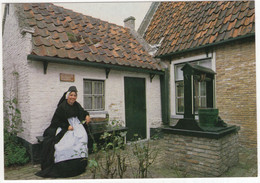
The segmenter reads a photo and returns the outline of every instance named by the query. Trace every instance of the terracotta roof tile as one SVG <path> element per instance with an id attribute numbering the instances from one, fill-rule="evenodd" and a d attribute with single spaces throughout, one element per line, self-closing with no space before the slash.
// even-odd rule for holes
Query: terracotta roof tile
<path id="1" fill-rule="evenodd" d="M 61 49 L 57 49 L 57 56 L 61 58 L 68 58 L 68 52 L 64 49 L 66 48 L 59 48 Z"/>
<path id="2" fill-rule="evenodd" d="M 150 44 L 157 44 L 164 38 L 159 49 L 156 54 L 156 56 L 160 56 L 175 52 L 186 50 L 217 42 L 242 36 L 249 34 L 255 33 L 255 9 L 253 1 L 189 1 L 175 2 L 161 2 L 146 31 L 144 37 L 148 42 Z"/>
<path id="3" fill-rule="evenodd" d="M 138 41 L 131 35 L 129 29 L 91 17 L 62 8 L 49 3 L 41 3 L 43 4 L 35 3 L 24 3 L 20 5 L 23 7 L 25 17 L 29 24 L 34 30 L 32 42 L 33 45 L 32 54 L 43 56 L 47 56 L 64 58 L 84 61 L 123 65 L 134 67 L 138 67 L 156 70 L 162 70 L 157 60 L 156 60 L 146 52 Z"/>
<path id="4" fill-rule="evenodd" d="M 46 37 L 50 36 L 50 32 L 45 28 L 46 29 L 41 29 L 36 26 L 34 26 L 34 28 L 35 32 L 34 32 L 33 36 L 37 36 Z"/>

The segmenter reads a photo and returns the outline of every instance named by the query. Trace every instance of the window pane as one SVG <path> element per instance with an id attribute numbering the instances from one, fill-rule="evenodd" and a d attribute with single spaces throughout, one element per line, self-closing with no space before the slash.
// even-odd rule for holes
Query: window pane
<path id="1" fill-rule="evenodd" d="M 183 80 L 183 71 L 180 69 L 185 65 L 182 64 L 180 65 L 176 65 L 175 68 L 175 79 L 176 81 L 181 80 Z"/>
<path id="2" fill-rule="evenodd" d="M 200 95 L 202 96 L 206 96 L 206 82 L 200 82 Z"/>
<path id="3" fill-rule="evenodd" d="M 103 83 L 99 82 L 95 82 L 94 85 L 94 90 L 95 94 L 102 94 L 103 92 L 103 86 L 102 88 Z"/>
<path id="4" fill-rule="evenodd" d="M 199 95 L 199 84 L 199 83 L 201 83 L 196 80 L 194 80 L 194 97 L 198 97 Z"/>
<path id="5" fill-rule="evenodd" d="M 194 80 L 194 109 L 195 113 L 198 113 L 198 109 L 201 108 L 205 108 L 206 106 L 206 82 L 199 82 L 196 80 Z"/>
<path id="6" fill-rule="evenodd" d="M 177 100 L 177 112 L 179 113 L 183 113 L 184 111 L 184 98 L 180 98 L 178 99 Z"/>
<path id="7" fill-rule="evenodd" d="M 84 98 L 84 108 L 87 109 L 92 109 L 92 97 L 86 96 Z"/>
<path id="8" fill-rule="evenodd" d="M 104 108 L 104 83 L 103 81 L 89 80 L 84 80 L 84 108 L 88 110 L 103 110 Z"/>
<path id="9" fill-rule="evenodd" d="M 206 97 L 201 97 L 201 106 L 199 107 L 204 108 L 208 107 L 206 105 Z"/>
<path id="10" fill-rule="evenodd" d="M 184 111 L 184 88 L 183 73 L 181 69 L 186 63 L 182 63 L 182 64 L 175 65 L 174 69 L 175 77 L 175 83 L 176 91 L 175 95 L 176 101 L 176 112 L 179 113 L 183 113 Z M 194 110 L 196 114 L 198 110 L 198 108 L 203 107 L 205 108 L 207 104 L 206 103 L 206 82 L 199 82 L 195 80 L 194 81 L 193 91 L 194 93 Z M 207 59 L 209 60 L 205 60 L 190 62 L 189 63 L 193 65 L 198 65 L 209 68 L 213 68 L 212 67 L 211 59 Z"/>
<path id="11" fill-rule="evenodd" d="M 102 101 L 102 96 L 96 96 L 95 98 L 94 96 L 95 102 L 95 109 L 102 109 L 103 108 Z"/>
<path id="12" fill-rule="evenodd" d="M 84 84 L 84 94 L 92 94 L 92 85 L 91 81 L 85 81 Z"/>
<path id="13" fill-rule="evenodd" d="M 184 85 L 183 81 L 181 82 L 176 83 L 177 87 L 176 85 L 177 89 L 177 97 L 184 97 Z"/>

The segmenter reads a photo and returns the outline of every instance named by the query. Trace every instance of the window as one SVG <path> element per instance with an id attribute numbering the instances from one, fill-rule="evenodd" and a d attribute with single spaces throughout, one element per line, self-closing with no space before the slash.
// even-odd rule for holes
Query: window
<path id="1" fill-rule="evenodd" d="M 104 110 L 104 81 L 92 80 L 84 80 L 84 107 L 86 110 L 93 111 L 97 111 Z"/>
<path id="2" fill-rule="evenodd" d="M 180 64 L 176 64 L 174 68 L 175 72 L 175 88 L 176 94 L 175 98 L 176 108 L 176 114 L 183 114 L 184 112 L 184 90 L 183 71 L 180 69 L 186 64 L 184 63 Z M 206 107 L 206 82 L 201 82 L 195 81 L 194 84 L 194 110 L 196 115 L 198 112 L 198 108 Z M 190 62 L 190 64 L 194 64 L 202 66 L 209 68 L 211 68 L 211 60 L 207 59 L 208 60 L 203 60 L 194 62 Z"/>
<path id="3" fill-rule="evenodd" d="M 178 64 L 180 65 L 175 65 L 175 81 L 176 91 L 175 89 L 176 93 L 176 112 L 179 113 L 184 113 L 184 88 L 183 73 L 181 69 L 184 65 L 185 64 Z"/>

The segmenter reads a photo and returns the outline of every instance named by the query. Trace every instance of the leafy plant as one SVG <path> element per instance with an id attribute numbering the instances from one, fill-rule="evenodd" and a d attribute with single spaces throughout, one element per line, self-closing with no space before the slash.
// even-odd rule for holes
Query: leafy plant
<path id="1" fill-rule="evenodd" d="M 95 154 L 94 159 L 92 159 L 90 164 L 93 171 L 99 170 L 100 174 L 102 178 L 113 178 L 117 176 L 117 175 L 121 178 L 123 178 L 127 168 L 126 162 L 126 158 L 125 153 L 123 153 L 124 148 L 125 150 L 125 140 L 126 132 L 116 132 L 115 130 L 112 132 L 105 132 L 100 136 L 101 143 L 99 147 L 101 149 L 95 148 Z M 121 122 L 114 120 L 113 120 L 109 126 L 114 128 L 112 129 L 117 129 L 121 126 Z M 103 159 L 99 159 L 101 154 L 103 157 Z"/>
<path id="2" fill-rule="evenodd" d="M 96 143 L 93 143 L 93 149 L 94 157 L 93 159 L 89 159 L 88 162 L 89 162 L 88 165 L 89 168 L 92 173 L 92 178 L 95 179 L 96 177 L 97 172 L 99 169 L 99 165 L 98 160 L 99 162 L 100 157 L 97 145 Z"/>
<path id="3" fill-rule="evenodd" d="M 127 132 L 116 132 L 115 130 L 119 128 L 121 124 L 120 123 L 120 122 L 115 120 L 111 122 L 110 127 L 113 127 L 114 130 L 111 132 L 105 132 L 101 135 L 99 141 L 100 139 L 101 143 L 97 144 L 91 131 L 91 130 L 88 129 L 88 133 L 92 139 L 93 141 L 93 154 L 92 158 L 88 160 L 88 167 L 92 174 L 92 178 L 95 179 L 97 174 L 99 173 L 102 179 L 103 178 L 114 178 L 116 177 L 123 178 L 125 173 L 127 169 L 126 159 L 127 157 L 125 152 L 124 152 L 126 144 L 125 143 L 125 137 Z"/>
<path id="4" fill-rule="evenodd" d="M 6 166 L 17 165 L 21 165 L 26 164 L 29 160 L 29 158 L 27 154 L 26 150 L 23 146 L 18 143 L 16 137 L 7 135 L 6 131 L 5 133 L 5 137 L 4 150 L 5 159 L 4 160 L 4 165 Z"/>
<path id="5" fill-rule="evenodd" d="M 154 162 L 158 154 L 159 150 L 151 147 L 149 139 L 148 141 L 140 141 L 142 139 L 137 137 L 139 136 L 136 134 L 134 135 L 138 142 L 132 143 L 132 151 L 134 156 L 135 156 L 138 166 L 137 174 L 137 178 L 147 178 L 148 170 L 148 169 Z"/>
<path id="6" fill-rule="evenodd" d="M 29 160 L 29 158 L 25 147 L 24 147 L 19 143 L 17 138 L 17 134 L 23 131 L 23 129 L 22 125 L 24 122 L 22 119 L 20 110 L 18 108 L 18 99 L 12 95 L 12 92 L 9 92 L 11 96 L 9 100 L 5 100 L 4 111 L 4 146 L 5 166 L 16 165 L 21 165 L 27 163 Z M 17 80 L 18 74 L 17 72 L 13 72 L 13 75 Z"/>
<path id="7" fill-rule="evenodd" d="M 100 139 L 105 141 L 101 150 L 105 157 L 104 158 L 104 164 L 101 160 L 100 165 L 102 178 L 113 178 L 116 172 L 115 159 L 115 153 L 114 142 L 112 138 L 112 134 L 107 132 L 105 132 L 101 137 Z"/>

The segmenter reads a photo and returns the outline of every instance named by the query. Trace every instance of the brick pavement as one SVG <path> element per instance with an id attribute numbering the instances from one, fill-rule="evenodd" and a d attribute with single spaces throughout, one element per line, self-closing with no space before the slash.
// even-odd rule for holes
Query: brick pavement
<path id="1" fill-rule="evenodd" d="M 241 146 L 239 152 L 239 163 L 235 166 L 231 168 L 220 177 L 256 177 L 258 173 L 257 168 L 257 149 L 247 148 Z M 42 178 L 35 175 L 34 174 L 38 171 L 40 170 L 40 165 L 26 164 L 28 165 L 18 167 L 6 168 L 5 167 L 4 178 L 6 180 L 50 180 L 50 178 Z M 160 165 L 162 164 L 159 163 L 164 161 L 162 161 L 162 156 L 159 155 L 158 159 L 154 166 L 151 167 L 150 172 L 148 175 L 151 178 L 178 178 L 183 177 L 181 176 L 185 174 L 176 173 L 176 169 L 170 169 L 169 167 Z M 80 175 L 75 177 L 67 178 L 65 179 L 91 179 L 91 174 L 89 170 L 87 168 L 86 172 Z M 159 145 L 163 143 L 159 142 L 155 143 Z M 90 155 L 90 159 L 91 157 L 93 155 Z"/>

